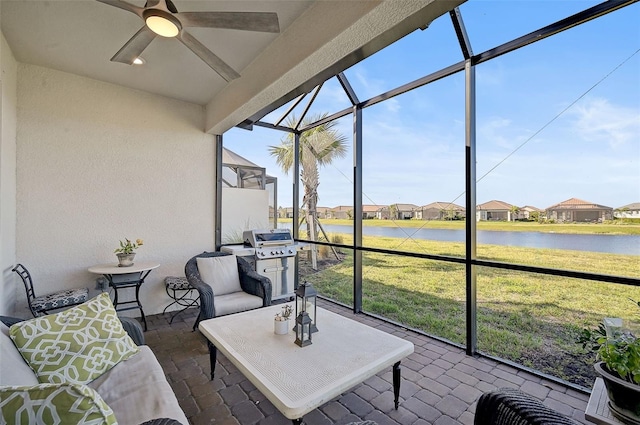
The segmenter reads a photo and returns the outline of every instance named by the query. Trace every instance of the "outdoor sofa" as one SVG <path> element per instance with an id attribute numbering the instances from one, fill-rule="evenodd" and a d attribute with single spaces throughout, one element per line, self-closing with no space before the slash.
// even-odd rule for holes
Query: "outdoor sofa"
<path id="1" fill-rule="evenodd" d="M 88 302 L 56 314 L 28 320 L 0 316 L 0 406 L 1 410 L 0 423 L 66 423 L 175 425 L 188 423 L 157 359 L 149 347 L 145 346 L 142 328 L 134 318 L 118 318 L 107 293 L 103 293 Z M 51 420 L 39 421 L 40 416 Z M 47 363 L 56 367 L 43 366 Z"/>

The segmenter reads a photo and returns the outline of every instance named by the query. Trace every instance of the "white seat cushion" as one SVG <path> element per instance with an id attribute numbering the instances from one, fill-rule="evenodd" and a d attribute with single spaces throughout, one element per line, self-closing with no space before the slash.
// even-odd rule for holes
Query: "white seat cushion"
<path id="1" fill-rule="evenodd" d="M 215 316 L 220 316 L 244 311 L 262 307 L 263 306 L 263 302 L 262 298 L 243 292 L 237 292 L 229 294 L 214 297 Z"/>
<path id="2" fill-rule="evenodd" d="M 226 256 L 199 258 L 196 259 L 199 273 L 202 281 L 210 285 L 213 289 L 214 297 L 242 291 L 239 278 L 237 260 L 236 255 L 224 255 Z"/>
<path id="3" fill-rule="evenodd" d="M 189 423 L 179 405 L 175 395 L 166 379 L 162 368 L 150 348 L 146 346 L 140 346 L 139 353 L 120 363 L 103 375 L 87 385 L 96 390 L 113 411 L 119 424 L 140 424 L 152 418 L 171 418 L 177 420 L 185 425 Z"/>

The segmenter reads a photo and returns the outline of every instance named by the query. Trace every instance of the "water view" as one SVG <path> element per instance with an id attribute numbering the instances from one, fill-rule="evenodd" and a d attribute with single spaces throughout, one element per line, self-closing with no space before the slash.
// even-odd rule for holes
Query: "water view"
<path id="1" fill-rule="evenodd" d="M 640 235 L 605 235 L 583 234 L 571 234 L 528 232 L 494 231 L 478 230 L 478 243 L 483 244 L 571 250 L 598 252 L 626 255 L 640 255 Z M 423 229 L 392 227 L 373 227 L 363 226 L 363 234 L 369 236 L 378 236 L 402 238 L 409 238 L 453 242 L 465 242 L 465 231 L 456 229 Z M 352 227 L 344 225 L 333 225 L 323 224 L 323 228 L 330 233 L 352 233 Z"/>

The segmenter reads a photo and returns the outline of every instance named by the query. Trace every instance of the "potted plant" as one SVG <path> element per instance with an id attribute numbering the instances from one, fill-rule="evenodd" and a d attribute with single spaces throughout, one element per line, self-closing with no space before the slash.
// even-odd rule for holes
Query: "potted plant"
<path id="1" fill-rule="evenodd" d="M 578 342 L 596 352 L 596 359 L 600 360 L 594 365 L 595 370 L 603 379 L 614 415 L 627 424 L 640 424 L 640 339 L 629 331 L 623 329 L 621 319 L 605 318 L 597 329 L 583 329 Z M 640 302 L 632 301 L 640 307 Z"/>
<path id="2" fill-rule="evenodd" d="M 143 245 L 143 239 L 136 239 L 135 243 L 130 240 L 125 238 L 125 242 L 119 240 L 120 247 L 115 249 L 114 252 L 118 256 L 119 267 L 126 267 L 133 266 L 133 260 L 135 256 L 135 251 L 138 247 Z"/>
<path id="3" fill-rule="evenodd" d="M 289 320 L 293 312 L 293 309 L 291 305 L 288 304 L 282 307 L 282 312 L 276 313 L 274 321 L 274 333 L 278 335 L 283 335 L 288 334 L 290 327 Z"/>

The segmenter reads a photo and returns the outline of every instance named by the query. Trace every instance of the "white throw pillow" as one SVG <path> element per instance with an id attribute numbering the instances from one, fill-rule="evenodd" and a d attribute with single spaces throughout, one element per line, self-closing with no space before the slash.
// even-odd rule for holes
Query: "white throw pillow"
<path id="1" fill-rule="evenodd" d="M 214 295 L 224 295 L 236 292 L 242 291 L 239 278 L 237 260 L 236 255 L 224 255 L 226 256 L 199 258 L 196 259 L 199 273 L 202 281 L 210 285 L 213 289 Z"/>

